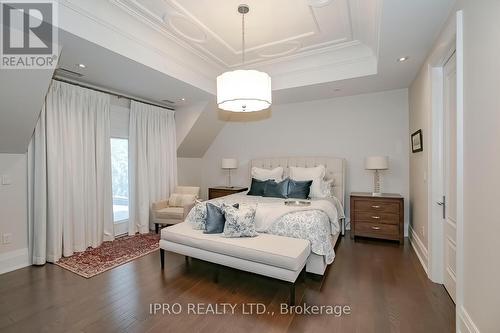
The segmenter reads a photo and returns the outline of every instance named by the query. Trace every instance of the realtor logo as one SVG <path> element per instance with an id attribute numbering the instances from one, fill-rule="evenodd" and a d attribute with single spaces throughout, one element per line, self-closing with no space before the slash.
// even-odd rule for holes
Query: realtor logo
<path id="1" fill-rule="evenodd" d="M 0 69 L 44 69 L 55 68 L 57 61 L 57 54 L 58 50 L 57 43 L 57 2 L 54 0 L 33 0 L 29 1 L 17 0 L 0 0 L 1 39 L 0 52 L 1 58 Z"/>

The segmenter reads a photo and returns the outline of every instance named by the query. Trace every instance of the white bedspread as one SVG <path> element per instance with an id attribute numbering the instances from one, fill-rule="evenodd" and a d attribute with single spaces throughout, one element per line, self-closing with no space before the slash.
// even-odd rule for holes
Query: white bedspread
<path id="1" fill-rule="evenodd" d="M 312 252 L 316 254 L 325 256 L 326 261 L 329 265 L 334 259 L 335 255 L 333 247 L 331 243 L 331 235 L 335 235 L 340 232 L 339 219 L 344 217 L 343 209 L 339 201 L 335 198 L 321 199 L 311 200 L 311 206 L 305 207 L 296 207 L 284 205 L 285 199 L 254 196 L 249 196 L 244 193 L 239 193 L 228 196 L 208 201 L 216 205 L 240 203 L 238 204 L 250 204 L 256 206 L 256 219 L 257 231 L 277 235 L 310 240 Z M 198 229 L 202 228 L 203 219 L 206 219 L 206 201 L 195 206 L 187 216 L 186 221 L 192 224 L 194 229 Z"/>

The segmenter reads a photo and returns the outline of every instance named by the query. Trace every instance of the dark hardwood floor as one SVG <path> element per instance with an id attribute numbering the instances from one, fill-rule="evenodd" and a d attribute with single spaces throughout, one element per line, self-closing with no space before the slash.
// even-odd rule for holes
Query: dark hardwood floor
<path id="1" fill-rule="evenodd" d="M 183 256 L 167 253 L 165 272 L 160 271 L 159 252 L 154 253 L 89 279 L 83 278 L 50 263 L 42 267 L 29 267 L 0 276 L 0 332 L 201 332 L 438 332 L 455 332 L 455 316 L 454 305 L 443 287 L 429 281 L 407 241 L 404 246 L 384 241 L 359 240 L 355 242 L 344 236 L 337 248 L 337 257 L 323 280 L 308 275 L 297 287 L 297 304 L 332 305 L 349 305 L 351 314 L 338 317 L 331 315 L 280 315 L 280 303 L 287 303 L 288 289 L 284 283 L 271 279 L 226 268 L 221 268 L 218 283 L 214 282 L 215 265 L 193 259 L 187 267 Z M 188 303 L 238 303 L 235 314 L 209 315 L 193 315 L 187 313 Z M 150 314 L 150 303 L 178 303 L 184 308 L 181 314 Z M 242 303 L 264 303 L 268 313 L 248 315 L 242 314 Z"/>

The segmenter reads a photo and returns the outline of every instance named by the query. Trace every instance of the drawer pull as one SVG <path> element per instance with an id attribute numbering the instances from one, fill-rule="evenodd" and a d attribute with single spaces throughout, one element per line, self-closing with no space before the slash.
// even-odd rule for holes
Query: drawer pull
<path id="1" fill-rule="evenodd" d="M 379 205 L 373 205 L 370 207 L 378 209 L 378 208 L 382 207 Z"/>
<path id="2" fill-rule="evenodd" d="M 378 216 L 372 216 L 373 219 L 380 219 L 380 217 Z"/>
<path id="3" fill-rule="evenodd" d="M 370 227 L 374 230 L 380 230 L 380 227 L 376 226 L 375 226 Z"/>

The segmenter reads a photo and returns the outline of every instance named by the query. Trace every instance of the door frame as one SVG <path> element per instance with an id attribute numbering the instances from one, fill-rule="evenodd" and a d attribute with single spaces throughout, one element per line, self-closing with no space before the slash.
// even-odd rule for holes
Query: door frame
<path id="1" fill-rule="evenodd" d="M 456 52 L 457 82 L 457 140 L 456 144 L 457 150 L 457 233 L 456 274 L 456 303 L 457 315 L 463 304 L 463 226 L 464 222 L 463 207 L 464 143 L 463 120 L 463 26 L 463 11 L 456 11 L 455 20 L 450 24 L 454 28 L 446 40 L 446 44 L 431 62 L 430 66 L 432 103 L 431 126 L 431 140 L 428 167 L 429 172 L 428 195 L 428 277 L 434 282 L 443 284 L 444 242 L 444 230 L 442 222 L 442 210 L 435 202 L 442 200 L 443 186 L 443 171 L 441 167 L 444 158 L 441 143 L 443 139 L 444 109 L 444 66 L 453 53 Z M 456 315 L 457 323 L 460 316 Z"/>

